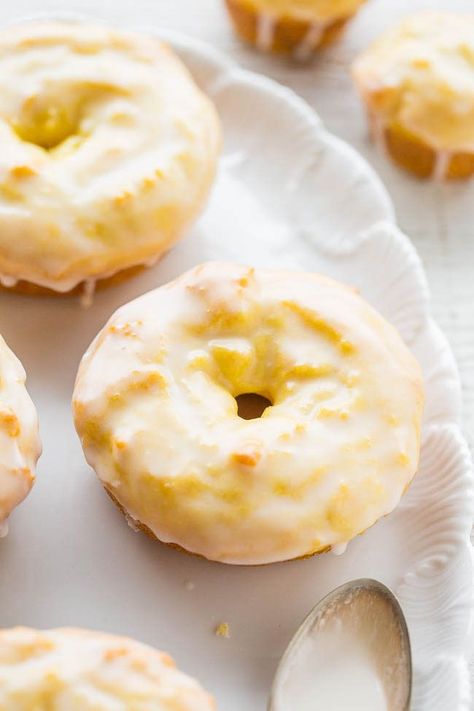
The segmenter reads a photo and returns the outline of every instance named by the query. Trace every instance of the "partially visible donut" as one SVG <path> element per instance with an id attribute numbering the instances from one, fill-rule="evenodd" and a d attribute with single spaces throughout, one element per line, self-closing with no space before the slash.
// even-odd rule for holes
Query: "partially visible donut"
<path id="1" fill-rule="evenodd" d="M 7 519 L 11 512 L 28 494 L 35 480 L 35 466 L 41 451 L 36 410 L 25 388 L 25 372 L 20 362 L 0 336 L 0 533 L 7 533 Z"/>
<path id="2" fill-rule="evenodd" d="M 366 0 L 225 0 L 231 19 L 240 38 L 254 46 L 261 51 L 288 54 L 299 60 L 306 60 L 313 56 L 319 49 L 333 42 Z"/>
<path id="3" fill-rule="evenodd" d="M 75 422 L 87 459 L 108 491 L 133 522 L 157 538 L 213 560 L 242 564 L 261 564 L 307 556 L 345 543 L 394 509 L 418 468 L 423 391 L 420 368 L 395 330 L 350 288 L 318 275 L 253 269 L 227 263 L 210 263 L 192 269 L 178 279 L 120 308 L 93 342 L 81 362 L 74 393 Z M 242 419 L 236 398 L 249 392 L 268 399 L 261 417 Z"/>
<path id="4" fill-rule="evenodd" d="M 55 709 L 90 711 L 136 711 L 140 709 L 158 711 L 215 711 L 215 706 L 211 698 L 194 680 L 177 670 L 173 660 L 165 654 L 131 639 L 92 631 L 70 628 L 41 631 L 21 627 L 0 631 L 0 708 L 18 711 L 44 711 Z"/>
<path id="5" fill-rule="evenodd" d="M 353 74 L 356 85 L 367 109 L 371 132 L 375 143 L 401 167 L 421 178 L 432 178 L 436 180 L 454 180 L 470 178 L 474 175 L 474 13 L 462 13 L 425 11 L 406 17 L 399 23 L 386 31 L 355 60 L 353 67 Z"/>
<path id="6" fill-rule="evenodd" d="M 39 22 L 9 27 L 0 31 L 0 282 L 9 289 L 26 282 L 58 292 L 69 292 L 82 282 L 92 282 L 158 259 L 183 233 L 201 211 L 215 174 L 220 142 L 219 120 L 211 102 L 199 89 L 179 59 L 158 39 L 140 34 L 114 30 L 106 26 L 56 22 Z"/>

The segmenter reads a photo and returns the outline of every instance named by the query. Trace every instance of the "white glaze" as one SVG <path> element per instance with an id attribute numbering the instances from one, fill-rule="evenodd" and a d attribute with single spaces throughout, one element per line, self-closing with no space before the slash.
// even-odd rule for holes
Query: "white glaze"
<path id="1" fill-rule="evenodd" d="M 210 263 L 190 271 L 181 278 L 119 309 L 83 357 L 74 392 L 75 419 L 88 461 L 133 520 L 146 524 L 160 540 L 174 543 L 209 558 L 230 563 L 260 564 L 297 557 L 344 543 L 393 509 L 417 469 L 422 392 L 418 366 L 395 331 L 351 290 L 316 275 L 286 272 L 257 271 L 231 264 Z M 246 421 L 237 417 L 236 394 L 259 391 L 274 402 L 260 419 Z"/>
<path id="2" fill-rule="evenodd" d="M 93 302 L 96 286 L 96 279 L 88 279 L 83 282 L 82 287 L 80 298 L 80 304 L 83 309 L 87 309 L 91 307 Z"/>
<path id="3" fill-rule="evenodd" d="M 331 551 L 333 555 L 338 556 L 343 555 L 346 551 L 348 545 L 347 542 L 343 543 L 342 543 L 334 545 L 331 549 Z"/>
<path id="4" fill-rule="evenodd" d="M 259 13 L 257 17 L 257 24 L 256 45 L 259 50 L 265 52 L 271 50 L 273 43 L 277 19 L 273 14 L 267 13 Z"/>
<path id="5" fill-rule="evenodd" d="M 0 275 L 0 283 L 6 288 L 11 288 L 15 287 L 19 280 L 14 277 L 7 275 Z"/>
<path id="6" fill-rule="evenodd" d="M 375 113 L 371 114 L 371 124 L 373 139 L 376 146 L 379 151 L 383 154 L 387 153 L 386 134 L 386 125 L 383 117 Z"/>
<path id="7" fill-rule="evenodd" d="M 299 61 L 307 61 L 311 56 L 314 50 L 319 44 L 321 40 L 328 23 L 320 21 L 318 22 L 312 22 L 306 34 L 294 51 L 294 58 Z"/>
<path id="8" fill-rule="evenodd" d="M 75 629 L 59 629 L 41 632 L 24 627 L 0 631 L 0 707 L 20 711 L 50 708 L 69 710 L 74 708 L 84 711 L 131 711 L 136 708 L 162 711 L 211 711 L 215 709 L 212 699 L 194 680 L 177 670 L 172 659 L 165 654 L 127 638 Z"/>
<path id="9" fill-rule="evenodd" d="M 452 152 L 445 150 L 439 150 L 435 152 L 435 160 L 432 175 L 432 179 L 436 182 L 441 182 L 446 178 L 452 156 Z"/>
<path id="10" fill-rule="evenodd" d="M 5 536 L 8 531 L 6 520 L 11 512 L 26 496 L 34 483 L 36 462 L 41 452 L 36 411 L 25 387 L 26 375 L 20 362 L 7 346 L 4 340 L 0 336 L 0 520 L 1 536 Z"/>
<path id="11" fill-rule="evenodd" d="M 201 210 L 214 175 L 220 139 L 217 115 L 212 105 L 194 83 L 183 65 L 159 40 L 143 35 L 116 31 L 103 26 L 40 22 L 13 26 L 0 33 L 0 138 L 4 148 L 0 160 L 0 270 L 4 281 L 21 279 L 64 293 L 86 279 L 98 279 L 158 257 L 176 241 Z"/>

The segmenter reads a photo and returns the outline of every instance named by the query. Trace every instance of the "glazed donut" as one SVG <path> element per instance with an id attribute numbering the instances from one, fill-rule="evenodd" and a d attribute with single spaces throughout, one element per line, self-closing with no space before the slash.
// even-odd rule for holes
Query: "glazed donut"
<path id="1" fill-rule="evenodd" d="M 211 103 L 200 91 L 178 58 L 156 38 L 83 24 L 41 22 L 8 27 L 0 32 L 0 233 L 0 281 L 8 288 L 25 281 L 58 292 L 68 292 L 82 282 L 89 284 L 135 266 L 151 264 L 176 241 L 201 211 L 214 176 L 220 143 L 219 121 Z"/>
<path id="2" fill-rule="evenodd" d="M 11 512 L 28 494 L 34 482 L 36 463 L 41 451 L 36 410 L 25 388 L 25 372 L 20 362 L 0 336 L 0 536 L 7 533 L 7 519 Z"/>
<path id="3" fill-rule="evenodd" d="M 69 628 L 41 631 L 25 628 L 14 628 L 0 631 L 0 708 L 18 711 L 43 711 L 47 709 L 93 711 L 131 711 L 150 709 L 162 711 L 213 711 L 215 707 L 211 697 L 192 679 L 177 670 L 173 661 L 168 655 L 130 639 L 91 631 Z"/>
<path id="4" fill-rule="evenodd" d="M 226 263 L 208 263 L 118 309 L 82 358 L 74 393 L 75 422 L 87 459 L 106 488 L 135 525 L 144 527 L 160 540 L 217 561 L 236 564 L 260 564 L 307 556 L 345 543 L 393 509 L 418 469 L 423 391 L 419 366 L 394 329 L 352 290 L 332 280 L 313 274 L 258 270 Z M 254 393 L 270 401 L 260 417 L 247 420 L 239 416 L 236 397 Z"/>
<path id="5" fill-rule="evenodd" d="M 398 165 L 422 178 L 447 179 L 462 179 L 474 175 L 474 14 L 424 12 L 406 18 L 398 25 L 386 32 L 355 61 L 353 68 L 354 79 L 367 108 L 371 130 L 375 141 Z"/>
<path id="6" fill-rule="evenodd" d="M 245 41 L 253 45 L 261 51 L 291 54 L 298 60 L 307 60 L 322 46 L 329 44 L 337 37 L 365 0 L 226 0 L 226 4 L 238 35 Z"/>

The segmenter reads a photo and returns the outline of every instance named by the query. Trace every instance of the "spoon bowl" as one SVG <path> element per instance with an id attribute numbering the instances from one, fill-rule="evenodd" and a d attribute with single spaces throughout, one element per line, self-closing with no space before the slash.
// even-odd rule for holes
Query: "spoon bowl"
<path id="1" fill-rule="evenodd" d="M 412 682 L 412 670 L 410 640 L 405 618 L 398 602 L 389 589 L 379 582 L 371 579 L 361 579 L 346 583 L 329 594 L 315 606 L 295 634 L 281 660 L 274 679 L 269 704 L 268 711 L 388 711 L 409 711 Z"/>

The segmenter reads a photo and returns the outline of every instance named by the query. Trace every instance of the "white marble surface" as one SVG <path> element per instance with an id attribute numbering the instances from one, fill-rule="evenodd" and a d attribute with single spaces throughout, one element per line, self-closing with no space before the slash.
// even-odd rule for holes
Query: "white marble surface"
<path id="1" fill-rule="evenodd" d="M 465 432 L 472 448 L 474 441 L 474 182 L 446 185 L 441 185 L 417 181 L 398 170 L 377 153 L 369 142 L 363 113 L 349 77 L 348 68 L 355 54 L 396 18 L 420 9 L 438 9 L 464 11 L 473 10 L 473 0 L 369 0 L 341 40 L 323 53 L 311 65 L 300 67 L 283 59 L 261 56 L 243 45 L 234 37 L 221 0 L 17 0 L 10 2 L 3 1 L 0 5 L 0 22 L 39 12 L 51 13 L 78 11 L 133 25 L 157 24 L 200 37 L 228 53 L 243 66 L 270 76 L 294 89 L 316 109 L 330 130 L 356 147 L 378 171 L 394 201 L 400 226 L 412 239 L 424 262 L 433 296 L 433 309 L 438 322 L 449 338 L 458 362 L 463 383 Z"/>

